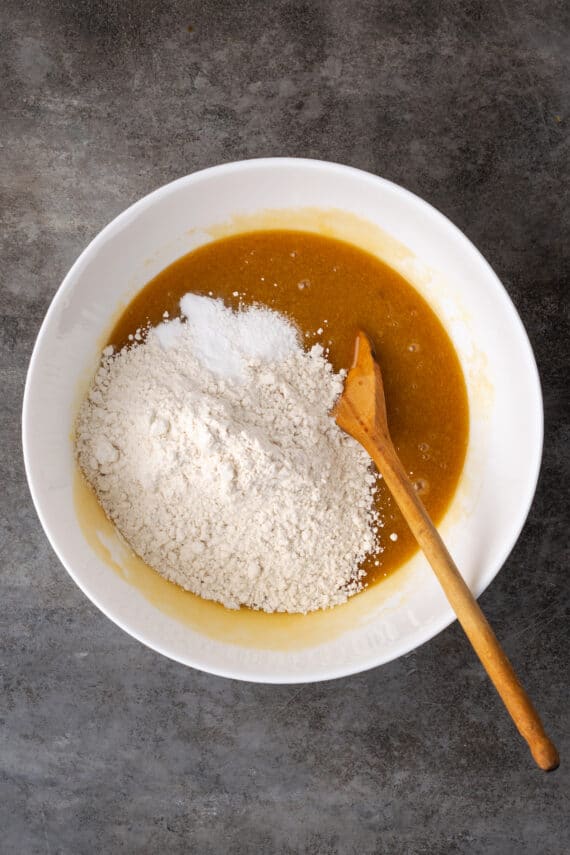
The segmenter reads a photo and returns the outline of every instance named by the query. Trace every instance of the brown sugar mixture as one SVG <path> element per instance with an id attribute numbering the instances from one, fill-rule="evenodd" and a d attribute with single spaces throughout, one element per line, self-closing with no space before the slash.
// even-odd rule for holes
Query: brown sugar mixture
<path id="1" fill-rule="evenodd" d="M 374 256 L 350 244 L 310 233 L 280 230 L 247 233 L 209 243 L 176 261 L 152 280 L 131 302 L 112 331 L 109 343 L 121 348 L 140 327 L 160 324 L 166 311 L 171 318 L 179 314 L 179 298 L 189 292 L 221 298 L 232 308 L 258 303 L 287 315 L 298 325 L 307 346 L 322 343 L 335 370 L 351 366 L 356 332 L 361 328 L 371 337 L 382 369 L 390 430 L 400 456 L 435 522 L 441 519 L 453 495 L 462 470 L 468 439 L 468 405 L 464 378 L 455 350 L 442 324 L 427 303 L 402 276 Z M 365 561 L 368 584 L 385 577 L 406 561 L 418 546 L 384 485 L 380 484 L 376 503 L 384 524 L 382 539 L 383 552 Z"/>

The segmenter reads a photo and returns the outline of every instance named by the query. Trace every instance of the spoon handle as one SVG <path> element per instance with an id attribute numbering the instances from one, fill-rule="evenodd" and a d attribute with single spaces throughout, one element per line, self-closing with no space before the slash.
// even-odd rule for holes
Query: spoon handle
<path id="1" fill-rule="evenodd" d="M 518 679 L 512 666 L 474 597 L 459 571 L 415 490 L 392 444 L 379 434 L 375 437 L 369 435 L 367 447 L 419 545 L 430 563 L 461 625 L 521 735 L 528 743 L 532 756 L 540 768 L 547 771 L 554 769 L 560 764 L 557 750 L 546 734 L 541 721 L 530 699 Z"/>

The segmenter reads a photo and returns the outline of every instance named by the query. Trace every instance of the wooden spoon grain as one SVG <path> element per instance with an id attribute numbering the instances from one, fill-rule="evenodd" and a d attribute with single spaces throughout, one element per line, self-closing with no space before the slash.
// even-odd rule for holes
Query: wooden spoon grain
<path id="1" fill-rule="evenodd" d="M 374 461 L 419 545 L 425 554 L 439 581 L 461 625 L 520 733 L 527 742 L 533 757 L 539 767 L 546 771 L 555 769 L 559 764 L 558 752 L 546 734 L 540 719 L 524 689 L 519 682 L 513 668 L 469 588 L 460 573 L 406 473 L 393 444 L 388 427 L 383 384 L 380 369 L 374 358 L 369 338 L 359 331 L 356 343 L 354 363 L 347 376 L 344 389 L 333 412 L 337 424 L 364 447 Z"/>

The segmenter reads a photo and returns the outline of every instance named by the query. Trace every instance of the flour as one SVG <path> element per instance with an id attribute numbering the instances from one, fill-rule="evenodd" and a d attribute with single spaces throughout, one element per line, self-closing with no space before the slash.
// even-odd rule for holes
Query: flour
<path id="1" fill-rule="evenodd" d="M 343 375 L 335 375 L 318 344 L 306 353 L 299 344 L 297 331 L 282 315 L 258 307 L 232 313 L 221 301 L 188 295 L 180 302 L 186 321 L 170 320 L 149 331 L 144 340 L 116 353 L 105 353 L 78 417 L 76 439 L 79 462 L 105 510 L 136 553 L 162 575 L 197 594 L 235 609 L 242 605 L 269 611 L 306 612 L 339 604 L 362 588 L 361 561 L 376 548 L 377 522 L 371 505 L 375 482 L 368 456 L 354 440 L 342 433 L 328 412 L 342 389 Z"/>

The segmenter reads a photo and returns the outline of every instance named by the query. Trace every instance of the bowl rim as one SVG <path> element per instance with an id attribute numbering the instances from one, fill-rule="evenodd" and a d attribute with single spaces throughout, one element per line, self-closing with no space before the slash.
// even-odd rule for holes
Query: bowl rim
<path id="1" fill-rule="evenodd" d="M 195 171 L 162 185 L 134 202 L 112 219 L 93 237 L 74 262 L 56 290 L 37 334 L 27 370 L 22 403 L 22 446 L 26 476 L 35 509 L 45 534 L 55 554 L 75 583 L 102 613 L 125 632 L 149 648 L 174 661 L 220 677 L 270 684 L 300 684 L 335 679 L 358 674 L 385 664 L 412 652 L 447 628 L 456 618 L 447 601 L 439 618 L 430 623 L 414 639 L 413 647 L 405 646 L 401 651 L 375 657 L 373 661 L 363 661 L 363 666 L 327 666 L 327 673 L 307 671 L 292 678 L 285 673 L 257 678 L 236 673 L 230 668 L 207 667 L 193 658 L 192 649 L 184 659 L 147 638 L 115 615 L 92 596 L 63 555 L 46 521 L 30 458 L 30 435 L 32 427 L 29 416 L 30 399 L 41 345 L 52 320 L 84 265 L 108 237 L 139 212 L 152 206 L 154 202 L 181 187 L 221 174 L 265 167 L 286 168 L 290 166 L 306 166 L 316 169 L 354 175 L 403 195 L 450 231 L 458 242 L 475 255 L 488 274 L 496 295 L 510 318 L 511 329 L 518 334 L 520 344 L 525 352 L 525 371 L 528 383 L 532 384 L 537 406 L 532 414 L 536 430 L 536 445 L 527 480 L 527 493 L 522 504 L 519 518 L 512 526 L 500 554 L 487 572 L 472 589 L 478 599 L 499 573 L 516 545 L 529 514 L 536 492 L 542 461 L 544 437 L 544 409 L 540 377 L 533 349 L 523 322 L 509 294 L 492 267 L 472 241 L 441 211 L 411 191 L 390 180 L 358 168 L 322 159 L 287 157 L 262 157 L 226 162 Z"/>

